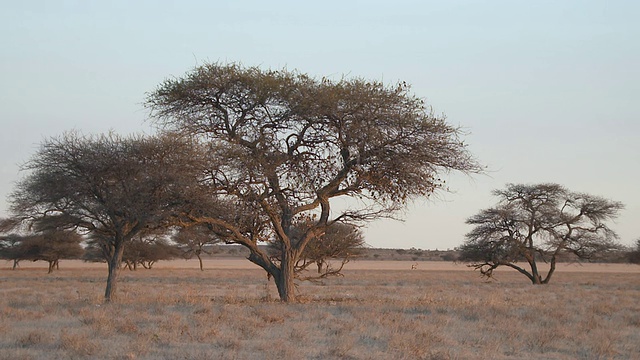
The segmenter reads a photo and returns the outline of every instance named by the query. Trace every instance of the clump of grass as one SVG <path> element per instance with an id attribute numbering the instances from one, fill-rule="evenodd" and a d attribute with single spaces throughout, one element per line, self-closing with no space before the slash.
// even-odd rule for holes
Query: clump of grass
<path id="1" fill-rule="evenodd" d="M 74 333 L 63 329 L 60 335 L 59 342 L 59 348 L 62 350 L 73 356 L 81 356 L 83 357 L 96 355 L 102 349 L 97 339 L 90 338 L 87 334 Z"/>
<path id="2" fill-rule="evenodd" d="M 41 330 L 32 330 L 18 337 L 16 341 L 16 345 L 20 347 L 26 348 L 41 347 L 39 346 L 49 345 L 53 343 L 53 337 L 52 335 Z"/>

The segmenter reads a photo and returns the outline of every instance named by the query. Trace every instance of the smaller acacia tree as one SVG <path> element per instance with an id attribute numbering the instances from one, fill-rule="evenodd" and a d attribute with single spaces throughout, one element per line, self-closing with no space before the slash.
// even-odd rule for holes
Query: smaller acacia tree
<path id="1" fill-rule="evenodd" d="M 19 221 L 13 218 L 1 218 L 0 221 L 0 245 L 0 258 L 8 261 L 12 261 L 12 269 L 14 270 L 19 266 L 19 262 L 22 260 L 20 247 L 25 237 L 23 234 L 28 231 L 25 229 L 20 229 Z"/>
<path id="2" fill-rule="evenodd" d="M 99 245 L 108 265 L 108 274 L 104 301 L 109 302 L 114 294 L 125 248 L 139 234 L 162 225 L 183 204 L 184 194 L 193 182 L 199 169 L 197 144 L 185 141 L 182 137 L 166 134 L 150 137 L 135 136 L 121 137 L 112 133 L 106 135 L 86 136 L 71 131 L 60 137 L 45 140 L 36 153 L 22 168 L 29 173 L 18 184 L 10 199 L 13 216 L 18 222 L 36 225 L 38 231 L 50 229 L 69 229 L 82 232 Z"/>
<path id="3" fill-rule="evenodd" d="M 179 257 L 179 250 L 174 246 L 170 244 L 164 238 L 140 236 L 135 239 L 125 248 L 122 261 L 129 270 L 137 270 L 138 266 L 141 266 L 146 269 L 151 269 L 156 262 L 163 260 L 170 260 Z"/>
<path id="4" fill-rule="evenodd" d="M 323 278 L 330 276 L 338 276 L 342 275 L 341 271 L 350 260 L 360 255 L 365 245 L 364 237 L 361 230 L 356 226 L 350 224 L 337 222 L 328 226 L 324 234 L 311 240 L 304 249 L 300 257 L 295 266 L 295 272 L 299 274 L 315 263 L 317 267 L 318 277 Z M 272 242 L 270 245 L 272 257 L 276 263 L 280 261 L 279 257 L 281 251 L 279 242 Z M 296 224 L 293 230 L 301 234 L 305 233 L 310 224 L 303 222 Z M 331 266 L 331 260 L 337 260 L 340 264 L 336 267 Z M 312 277 L 305 277 L 302 279 L 312 279 Z"/>
<path id="5" fill-rule="evenodd" d="M 569 253 L 579 260 L 589 260 L 620 247 L 615 241 L 617 234 L 606 225 L 606 221 L 616 218 L 619 212 L 624 207 L 622 203 L 587 194 L 572 192 L 557 184 L 544 184 L 530 185 L 508 184 L 505 190 L 495 190 L 493 194 L 499 197 L 499 202 L 494 208 L 486 209 L 467 219 L 466 223 L 476 227 L 466 235 L 466 241 L 461 247 L 461 261 L 471 262 L 471 266 L 480 271 L 484 276 L 491 277 L 495 269 L 501 266 L 511 267 L 527 277 L 534 284 L 545 284 L 549 282 L 555 270 L 558 259 L 561 255 Z M 540 261 L 549 264 L 549 269 L 544 277 L 539 266 Z M 530 268 L 521 267 L 518 262 L 526 262 Z"/>
<path id="6" fill-rule="evenodd" d="M 39 261 L 44 261 L 48 262 L 48 273 L 52 273 L 54 269 L 59 269 L 59 260 L 64 259 L 78 259 L 82 257 L 84 250 L 80 244 L 84 239 L 74 231 L 56 230 L 48 230 L 44 232 L 25 237 L 18 248 L 18 255 L 22 260 Z"/>
<path id="7" fill-rule="evenodd" d="M 5 260 L 12 261 L 12 269 L 16 269 L 19 265 L 19 261 L 23 260 L 22 255 L 21 247 L 23 240 L 24 242 L 25 237 L 20 235 L 14 234 L 9 234 L 0 238 L 0 258 Z"/>
<path id="8" fill-rule="evenodd" d="M 210 230 L 208 224 L 197 224 L 191 226 L 180 228 L 174 235 L 172 239 L 179 247 L 183 252 L 183 256 L 187 259 L 189 259 L 196 255 L 199 262 L 200 271 L 204 270 L 203 265 L 202 254 L 206 254 L 210 255 L 211 251 L 207 250 L 207 247 L 221 242 L 220 237 Z"/>

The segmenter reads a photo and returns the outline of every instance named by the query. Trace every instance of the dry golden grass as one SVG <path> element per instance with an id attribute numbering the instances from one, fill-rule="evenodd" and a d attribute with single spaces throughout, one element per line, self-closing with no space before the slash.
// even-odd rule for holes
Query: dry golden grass
<path id="1" fill-rule="evenodd" d="M 549 286 L 531 286 L 522 275 L 508 271 L 499 272 L 498 281 L 484 282 L 474 271 L 426 270 L 428 264 L 421 264 L 420 270 L 367 270 L 361 264 L 348 269 L 344 278 L 329 279 L 323 284 L 300 284 L 301 303 L 279 304 L 273 283 L 268 283 L 263 271 L 252 269 L 214 269 L 203 271 L 168 267 L 134 272 L 123 271 L 117 301 L 106 306 L 101 300 L 107 270 L 93 267 L 82 269 L 76 266 L 65 269 L 64 262 L 61 270 L 48 276 L 41 268 L 0 269 L 0 359 L 255 359 L 272 358 L 295 359 L 523 359 L 634 359 L 640 351 L 640 271 L 622 272 L 609 271 L 591 272 L 594 268 L 586 267 L 581 271 L 560 271 Z"/>

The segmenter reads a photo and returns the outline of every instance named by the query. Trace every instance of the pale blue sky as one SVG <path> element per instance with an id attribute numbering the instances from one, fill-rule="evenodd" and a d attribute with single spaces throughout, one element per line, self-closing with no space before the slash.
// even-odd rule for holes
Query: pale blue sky
<path id="1" fill-rule="evenodd" d="M 421 202 L 407 209 L 406 222 L 379 221 L 366 230 L 368 244 L 378 247 L 452 248 L 462 243 L 464 234 L 470 230 L 463 220 L 495 202 L 489 192 L 510 182 L 557 182 L 573 189 L 624 201 L 627 207 L 613 227 L 620 233 L 622 242 L 630 245 L 640 234 L 640 142 L 640 123 L 636 103 L 640 97 L 640 2 L 634 1 L 345 1 L 315 2 L 283 1 L 0 1 L 0 119 L 3 129 L 0 140 L 0 215 L 6 215 L 6 198 L 19 176 L 19 164 L 28 159 L 42 139 L 73 129 L 89 133 L 113 130 L 122 133 L 153 132 L 142 104 L 146 93 L 168 76 L 179 76 L 203 61 L 230 61 L 272 68 L 296 69 L 315 76 L 356 76 L 394 82 L 402 80 L 412 84 L 414 93 L 426 99 L 436 112 L 446 114 L 451 123 L 465 127 L 470 150 L 491 170 L 487 176 L 449 176 L 453 193 L 440 195 L 435 201 Z"/>

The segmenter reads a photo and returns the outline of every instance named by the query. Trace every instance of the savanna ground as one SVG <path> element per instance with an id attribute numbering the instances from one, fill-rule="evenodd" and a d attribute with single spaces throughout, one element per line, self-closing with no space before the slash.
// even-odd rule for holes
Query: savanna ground
<path id="1" fill-rule="evenodd" d="M 116 302 L 106 305 L 101 302 L 107 273 L 103 265 L 61 261 L 61 269 L 48 276 L 44 267 L 25 263 L 16 271 L 9 270 L 7 263 L 0 271 L 0 359 L 300 359 L 638 359 L 640 351 L 640 265 L 562 265 L 550 285 L 532 287 L 523 276 L 511 271 L 498 271 L 496 281 L 487 282 L 461 264 L 421 262 L 416 270 L 410 270 L 412 262 L 362 261 L 350 263 L 344 277 L 325 280 L 323 284 L 300 283 L 301 302 L 294 304 L 279 303 L 273 282 L 268 283 L 264 272 L 253 268 L 247 260 L 217 261 L 207 261 L 204 273 L 196 269 L 196 261 L 159 263 L 153 270 L 123 271 Z"/>

